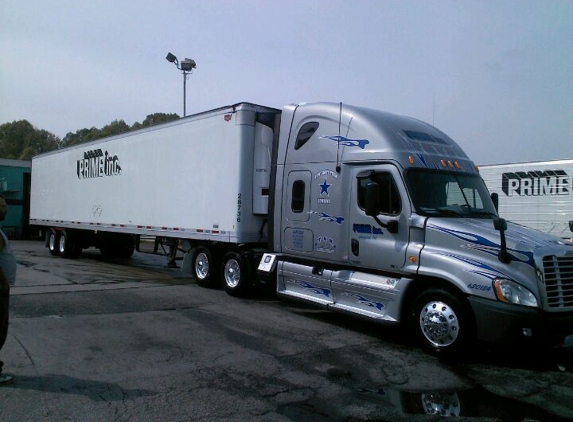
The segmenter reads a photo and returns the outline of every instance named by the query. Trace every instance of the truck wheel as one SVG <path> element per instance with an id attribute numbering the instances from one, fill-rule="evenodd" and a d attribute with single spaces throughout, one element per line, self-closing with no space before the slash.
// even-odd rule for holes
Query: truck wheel
<path id="1" fill-rule="evenodd" d="M 115 247 L 115 253 L 116 257 L 124 259 L 130 258 L 133 254 L 135 250 L 135 242 L 133 236 L 124 234 L 123 235 L 119 235 L 115 238 L 116 242 Z"/>
<path id="2" fill-rule="evenodd" d="M 449 357 L 469 347 L 475 340 L 475 324 L 469 310 L 469 304 L 465 304 L 462 299 L 446 290 L 440 289 L 431 289 L 422 292 L 415 300 L 410 315 L 410 324 L 425 349 L 432 354 L 445 357 Z"/>
<path id="3" fill-rule="evenodd" d="M 58 256 L 60 252 L 58 247 L 59 243 L 59 239 L 60 235 L 57 231 L 51 230 L 49 234 L 48 243 L 48 247 L 50 254 L 54 256 Z"/>
<path id="4" fill-rule="evenodd" d="M 73 243 L 74 243 L 73 236 L 65 231 L 63 231 L 59 237 L 58 245 L 59 255 L 64 258 L 68 258 L 72 257 L 75 248 Z"/>
<path id="5" fill-rule="evenodd" d="M 223 259 L 222 271 L 223 287 L 228 294 L 232 296 L 242 296 L 247 292 L 249 285 L 249 277 L 248 264 L 244 258 L 237 252 L 228 252 Z"/>
<path id="6" fill-rule="evenodd" d="M 114 251 L 112 246 L 108 240 L 106 239 L 105 239 L 101 241 L 99 245 L 99 249 L 101 254 L 104 258 L 113 258 L 114 256 Z"/>
<path id="7" fill-rule="evenodd" d="M 200 246 L 194 250 L 192 261 L 192 269 L 194 277 L 198 285 L 202 287 L 215 287 L 216 283 L 216 277 L 214 273 L 215 266 L 214 257 L 210 250 L 206 247 Z"/>

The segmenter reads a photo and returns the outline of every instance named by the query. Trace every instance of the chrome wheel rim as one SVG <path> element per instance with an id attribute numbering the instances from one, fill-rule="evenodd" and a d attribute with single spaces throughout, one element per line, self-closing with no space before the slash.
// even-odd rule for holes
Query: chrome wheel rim
<path id="1" fill-rule="evenodd" d="M 231 259 L 226 262 L 224 270 L 224 276 L 226 284 L 231 288 L 235 288 L 239 285 L 241 276 L 241 271 L 239 263 L 235 259 Z"/>
<path id="2" fill-rule="evenodd" d="M 53 233 L 51 233 L 49 239 L 49 248 L 50 250 L 54 250 L 56 249 L 55 240 L 55 234 Z"/>
<path id="3" fill-rule="evenodd" d="M 422 308 L 420 315 L 420 327 L 426 339 L 432 344 L 437 347 L 446 347 L 452 345 L 456 340 L 459 334 L 459 320 L 452 307 L 445 303 L 440 301 L 431 301 Z"/>
<path id="4" fill-rule="evenodd" d="M 437 415 L 447 417 L 460 417 L 460 401 L 458 395 L 455 393 L 439 393 L 423 393 L 421 397 L 422 403 L 424 410 L 427 415 Z"/>
<path id="5" fill-rule="evenodd" d="M 65 246 L 66 240 L 65 236 L 61 235 L 59 241 L 59 250 L 60 254 L 64 254 L 65 253 L 65 249 L 66 245 Z"/>
<path id="6" fill-rule="evenodd" d="M 197 256 L 195 266 L 195 272 L 197 277 L 202 280 L 208 277 L 209 273 L 209 261 L 207 255 L 204 253 L 199 253 Z"/>

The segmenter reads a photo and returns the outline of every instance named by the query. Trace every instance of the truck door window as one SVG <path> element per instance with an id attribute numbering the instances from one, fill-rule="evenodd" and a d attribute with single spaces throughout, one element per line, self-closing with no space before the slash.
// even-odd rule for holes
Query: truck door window
<path id="1" fill-rule="evenodd" d="M 297 180 L 293 183 L 292 190 L 292 195 L 291 208 L 294 213 L 302 213 L 304 209 L 305 193 L 305 182 L 301 180 Z"/>
<path id="2" fill-rule="evenodd" d="M 393 177 L 390 173 L 384 172 L 374 173 L 370 178 L 358 178 L 358 204 L 361 209 L 365 210 L 365 203 L 366 187 L 369 183 L 376 182 L 380 187 L 380 196 L 379 201 L 380 205 L 379 210 L 379 214 L 396 215 L 401 212 L 401 201 L 399 192 Z"/>
<path id="3" fill-rule="evenodd" d="M 312 136 L 315 133 L 319 126 L 319 122 L 310 122 L 303 125 L 299 131 L 295 143 L 294 149 L 297 150 L 301 148 Z"/>

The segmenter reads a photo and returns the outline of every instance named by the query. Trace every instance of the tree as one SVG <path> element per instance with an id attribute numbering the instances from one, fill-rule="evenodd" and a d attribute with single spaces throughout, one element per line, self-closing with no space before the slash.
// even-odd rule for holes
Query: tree
<path id="1" fill-rule="evenodd" d="M 132 125 L 131 130 L 135 130 L 143 128 L 152 126 L 158 124 L 176 120 L 180 118 L 178 114 L 174 113 L 166 114 L 168 113 L 156 113 L 150 114 L 141 123 L 137 122 Z"/>
<path id="2" fill-rule="evenodd" d="M 93 141 L 102 138 L 127 132 L 131 130 L 130 126 L 125 123 L 125 121 L 116 119 L 109 124 L 100 129 L 93 127 L 89 129 L 86 128 L 78 130 L 74 133 L 68 132 L 62 140 L 60 144 L 60 148 L 63 148 L 84 143 Z"/>
<path id="3" fill-rule="evenodd" d="M 179 119 L 178 114 L 155 113 L 147 116 L 141 123 L 137 122 L 130 127 L 124 120 L 115 120 L 100 129 L 93 127 L 80 129 L 74 132 L 68 132 L 61 140 L 53 134 L 45 130 L 38 129 L 25 119 L 0 125 L 0 158 L 25 160 L 29 160 L 35 155 L 54 150 L 93 141 L 102 138 L 116 135 L 170 121 Z"/>
<path id="4" fill-rule="evenodd" d="M 7 123 L 0 125 L 0 157 L 8 159 L 29 160 L 35 155 L 57 149 L 61 140 L 53 134 L 45 130 L 39 130 L 26 120 L 19 120 L 11 123 Z"/>
<path id="5" fill-rule="evenodd" d="M 63 148 L 87 142 L 89 142 L 98 138 L 99 129 L 93 127 L 90 129 L 85 128 L 78 130 L 74 133 L 70 132 L 67 133 L 60 143 L 59 148 Z"/>
<path id="6" fill-rule="evenodd" d="M 130 126 L 126 124 L 124 120 L 118 120 L 116 119 L 109 124 L 103 127 L 99 132 L 97 139 L 110 136 L 117 135 L 127 132 L 131 130 Z"/>

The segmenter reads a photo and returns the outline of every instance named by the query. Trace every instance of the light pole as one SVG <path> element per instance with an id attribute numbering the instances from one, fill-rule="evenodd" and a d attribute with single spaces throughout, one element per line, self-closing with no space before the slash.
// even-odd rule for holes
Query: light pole
<path id="1" fill-rule="evenodd" d="M 167 53 L 166 60 L 170 62 L 175 64 L 178 69 L 182 71 L 183 77 L 183 110 L 184 118 L 186 115 L 186 81 L 189 74 L 192 73 L 193 69 L 196 68 L 196 64 L 194 60 L 186 58 L 180 64 L 176 56 L 171 53 Z"/>

